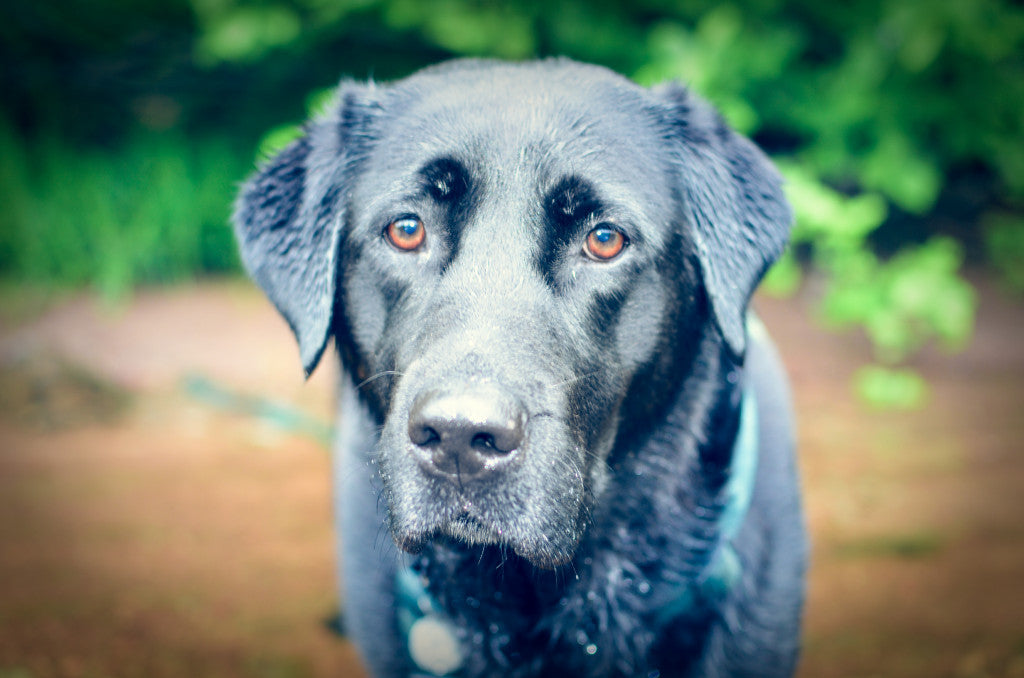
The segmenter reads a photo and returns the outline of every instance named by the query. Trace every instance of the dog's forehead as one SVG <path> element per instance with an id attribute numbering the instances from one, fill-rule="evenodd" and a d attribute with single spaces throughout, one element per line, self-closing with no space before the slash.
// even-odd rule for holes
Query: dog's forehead
<path id="1" fill-rule="evenodd" d="M 580 66 L 548 67 L 501 66 L 414 76 L 393 87 L 383 105 L 389 122 L 382 131 L 374 161 L 376 176 L 395 182 L 414 182 L 417 171 L 438 157 L 453 157 L 490 182 L 542 192 L 570 176 L 592 182 L 604 198 L 646 217 L 664 218 L 648 212 L 665 201 L 654 194 L 670 190 L 669 157 L 646 91 L 607 70 Z"/>

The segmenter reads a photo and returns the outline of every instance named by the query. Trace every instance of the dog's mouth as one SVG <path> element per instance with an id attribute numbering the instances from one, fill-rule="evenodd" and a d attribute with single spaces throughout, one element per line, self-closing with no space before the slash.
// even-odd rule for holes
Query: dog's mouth
<path id="1" fill-rule="evenodd" d="M 450 540 L 472 546 L 483 545 L 508 545 L 504 543 L 504 530 L 477 517 L 468 508 L 462 508 L 449 518 L 445 519 L 440 525 L 429 531 L 417 533 L 407 531 L 395 534 L 396 543 L 404 550 L 411 553 L 419 553 L 429 541 Z"/>
<path id="2" fill-rule="evenodd" d="M 503 511 L 500 499 L 490 495 L 483 500 L 446 502 L 436 497 L 413 514 L 408 511 L 408 497 L 397 498 L 390 504 L 391 530 L 395 543 L 404 551 L 415 554 L 420 552 L 428 543 L 441 541 L 451 544 L 460 544 L 468 547 L 497 546 L 504 552 L 520 556 L 536 566 L 547 569 L 567 563 L 574 555 L 582 530 L 579 510 L 565 511 L 568 507 L 564 505 L 553 511 L 550 501 L 540 502 L 529 510 Z"/>
<path id="3" fill-rule="evenodd" d="M 570 474 L 569 478 L 544 478 L 553 488 L 536 491 L 543 481 L 536 478 L 509 478 L 499 485 L 458 488 L 447 481 L 414 468 L 400 479 L 392 476 L 386 487 L 392 537 L 399 548 L 413 554 L 421 552 L 428 543 L 441 542 L 469 547 L 496 546 L 504 553 L 517 555 L 539 568 L 550 569 L 564 564 L 572 559 L 584 530 L 583 489 L 581 478 Z"/>

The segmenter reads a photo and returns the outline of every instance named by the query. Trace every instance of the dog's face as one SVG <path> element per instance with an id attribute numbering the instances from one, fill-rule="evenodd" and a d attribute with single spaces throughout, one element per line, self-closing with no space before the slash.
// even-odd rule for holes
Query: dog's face
<path id="1" fill-rule="evenodd" d="M 775 174 L 755 147 L 729 131 L 707 107 L 678 88 L 647 91 L 601 69 L 561 61 L 516 66 L 469 62 L 429 70 L 386 88 L 343 85 L 336 108 L 253 178 L 240 199 L 236 220 L 246 264 L 296 330 L 307 371 L 314 366 L 330 333 L 334 335 L 347 370 L 382 428 L 375 460 L 383 481 L 393 537 L 402 548 L 414 551 L 432 538 L 447 537 L 470 543 L 503 545 L 541 567 L 569 561 L 586 528 L 588 511 L 608 484 L 612 451 L 640 437 L 677 394 L 698 336 L 709 326 L 740 360 L 744 349 L 742 318 L 752 288 L 783 246 L 789 219 Z"/>

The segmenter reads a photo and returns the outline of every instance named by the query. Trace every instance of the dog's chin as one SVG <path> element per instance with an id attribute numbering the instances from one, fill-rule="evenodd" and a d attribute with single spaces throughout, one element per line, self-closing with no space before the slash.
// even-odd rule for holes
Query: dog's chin
<path id="1" fill-rule="evenodd" d="M 536 544 L 532 544 L 508 538 L 502 529 L 488 525 L 469 515 L 462 515 L 429 532 L 393 531 L 393 537 L 397 546 L 402 550 L 411 554 L 419 554 L 429 543 L 438 542 L 461 545 L 467 547 L 496 547 L 509 556 L 513 554 L 525 560 L 535 567 L 541 569 L 555 569 L 568 563 L 574 555 L 577 542 L 566 548 L 553 547 L 546 539 L 535 540 L 546 544 L 549 548 L 538 548 Z"/>

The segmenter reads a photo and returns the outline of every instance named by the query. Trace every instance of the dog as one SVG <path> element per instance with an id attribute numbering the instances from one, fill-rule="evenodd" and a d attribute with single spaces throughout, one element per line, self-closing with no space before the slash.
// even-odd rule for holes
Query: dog
<path id="1" fill-rule="evenodd" d="M 241 189 L 233 217 L 244 266 L 291 326 L 307 376 L 314 370 L 332 337 L 342 362 L 335 478 L 345 628 L 374 676 L 790 676 L 797 660 L 807 547 L 795 463 L 790 401 L 784 373 L 763 328 L 747 309 L 752 292 L 787 243 L 791 217 L 777 172 L 756 145 L 731 130 L 708 104 L 677 83 L 643 88 L 601 67 L 558 59 L 524 63 L 463 60 L 431 67 L 389 85 L 343 81 L 329 110 L 307 123 L 298 139 L 263 164 Z"/>

